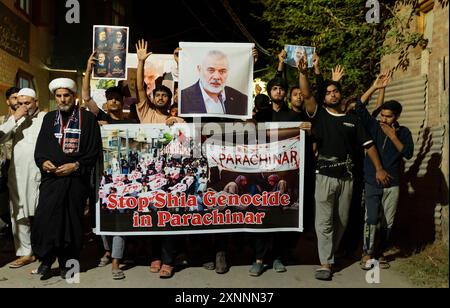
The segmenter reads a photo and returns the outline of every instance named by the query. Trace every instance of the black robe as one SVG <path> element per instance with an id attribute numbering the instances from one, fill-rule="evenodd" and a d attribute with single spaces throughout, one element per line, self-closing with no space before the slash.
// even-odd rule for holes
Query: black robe
<path id="1" fill-rule="evenodd" d="M 97 160 L 102 149 L 102 141 L 99 126 L 95 118 L 90 112 L 81 111 L 81 130 L 80 149 L 78 153 L 68 154 L 64 153 L 54 134 L 54 124 L 57 113 L 52 111 L 45 116 L 35 149 L 35 160 L 42 173 L 39 201 L 32 229 L 31 240 L 33 252 L 41 259 L 50 253 L 66 249 L 79 253 L 81 249 L 83 232 L 82 221 L 89 190 L 90 180 L 90 172 Z M 54 174 L 48 174 L 42 170 L 43 163 L 49 160 L 57 167 L 65 164 L 79 162 L 80 166 L 78 171 L 67 177 L 58 177 Z"/>

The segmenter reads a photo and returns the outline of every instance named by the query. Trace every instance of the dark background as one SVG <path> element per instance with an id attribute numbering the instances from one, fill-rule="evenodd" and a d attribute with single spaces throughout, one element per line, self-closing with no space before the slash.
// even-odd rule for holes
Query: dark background
<path id="1" fill-rule="evenodd" d="M 130 27 L 129 53 L 135 53 L 135 43 L 142 38 L 148 40 L 150 52 L 164 54 L 172 54 L 180 41 L 193 42 L 249 42 L 235 23 L 226 10 L 222 0 L 176 0 L 154 1 L 133 0 L 129 1 L 119 1 L 123 6 L 125 10 L 119 25 Z M 61 69 L 84 69 L 86 61 L 92 49 L 92 37 L 93 25 L 112 25 L 113 0 L 80 0 L 81 24 L 67 24 L 65 17 L 68 10 L 65 6 L 65 1 L 55 1 L 57 16 L 54 32 L 55 39 L 54 50 L 51 67 Z M 247 29 L 262 46 L 266 45 L 265 33 L 269 30 L 262 23 L 252 15 L 259 16 L 263 13 L 261 6 L 253 4 L 251 0 L 229 0 L 230 6 Z M 264 60 L 261 55 L 257 68 L 264 67 Z"/>

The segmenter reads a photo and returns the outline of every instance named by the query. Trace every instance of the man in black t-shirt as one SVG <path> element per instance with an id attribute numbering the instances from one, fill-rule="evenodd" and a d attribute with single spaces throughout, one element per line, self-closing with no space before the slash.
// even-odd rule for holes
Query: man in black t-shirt
<path id="1" fill-rule="evenodd" d="M 283 51 L 279 56 L 280 63 L 278 68 L 279 70 L 276 77 L 268 82 L 267 89 L 272 105 L 270 109 L 266 108 L 259 108 L 259 113 L 253 118 L 257 121 L 290 122 L 303 122 L 300 127 L 309 134 L 311 127 L 310 119 L 303 110 L 298 109 L 295 111 L 289 109 L 285 101 L 288 88 L 287 84 L 281 76 L 281 71 L 283 68 Z M 286 268 L 284 264 L 287 256 L 287 247 L 289 246 L 290 238 L 288 234 L 279 232 L 274 234 L 261 233 L 253 236 L 256 260 L 250 269 L 249 274 L 256 277 L 261 275 L 264 270 L 263 262 L 269 253 L 271 241 L 273 243 L 272 247 L 273 261 L 273 269 L 279 273 L 286 272 Z M 309 112 L 314 113 L 317 108 L 315 102 L 309 99 L 300 103 Z M 311 147 L 311 151 L 305 150 L 312 153 L 312 145 L 308 143 Z M 310 188 L 307 184 L 306 187 Z"/>
<path id="2" fill-rule="evenodd" d="M 340 83 L 327 80 L 325 90 L 324 106 L 319 109 L 314 120 L 312 133 L 317 142 L 318 156 L 315 197 L 316 201 L 315 227 L 318 239 L 318 247 L 321 266 L 316 272 L 315 277 L 320 280 L 332 280 L 332 266 L 335 262 L 334 254 L 338 247 L 345 230 L 348 221 L 349 211 L 353 190 L 352 165 L 356 149 L 359 145 L 365 147 L 368 155 L 376 169 L 376 179 L 381 183 L 387 182 L 389 176 L 382 166 L 376 149 L 371 139 L 367 134 L 359 120 L 356 116 L 343 113 L 341 106 L 342 97 Z M 307 70 L 304 66 L 300 71 L 300 83 L 302 92 L 306 100 L 316 100 L 311 94 L 307 74 Z"/>

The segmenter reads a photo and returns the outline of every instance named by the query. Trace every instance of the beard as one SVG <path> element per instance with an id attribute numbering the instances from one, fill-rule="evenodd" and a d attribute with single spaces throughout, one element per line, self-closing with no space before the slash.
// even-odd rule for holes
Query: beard
<path id="1" fill-rule="evenodd" d="M 161 111 L 165 111 L 163 112 L 166 113 L 168 108 L 168 105 L 171 103 L 169 102 L 160 101 L 156 102 L 156 100 L 154 103 L 155 107 Z"/>
<path id="2" fill-rule="evenodd" d="M 59 111 L 61 111 L 63 113 L 69 113 L 73 111 L 75 105 L 74 104 L 72 105 L 66 105 L 60 106 L 58 107 Z"/>
<path id="3" fill-rule="evenodd" d="M 224 91 L 225 85 L 221 85 L 220 87 L 216 87 L 212 86 L 202 78 L 200 78 L 200 83 L 203 88 L 204 89 L 208 92 L 215 94 L 219 94 Z"/>
<path id="4" fill-rule="evenodd" d="M 325 106 L 336 109 L 337 108 L 340 106 L 341 106 L 341 100 L 337 100 L 336 102 L 325 102 Z"/>

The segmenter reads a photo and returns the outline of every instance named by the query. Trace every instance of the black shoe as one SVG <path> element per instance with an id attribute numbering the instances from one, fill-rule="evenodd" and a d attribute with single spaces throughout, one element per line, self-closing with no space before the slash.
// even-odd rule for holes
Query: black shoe
<path id="1" fill-rule="evenodd" d="M 43 281 L 45 281 L 51 279 L 53 277 L 53 273 L 50 266 L 43 265 L 40 271 L 41 276 L 40 280 Z"/>
<path id="2" fill-rule="evenodd" d="M 32 271 L 32 274 L 35 275 L 41 275 L 41 276 L 46 272 L 47 272 L 50 267 L 46 265 L 42 264 L 38 267 L 38 269 Z"/>
<path id="3" fill-rule="evenodd" d="M 5 238 L 10 237 L 10 236 L 12 233 L 11 226 L 9 224 L 5 224 L 4 226 L 0 228 L 0 237 L 4 237 Z"/>
<path id="4" fill-rule="evenodd" d="M 60 268 L 60 275 L 62 279 L 66 280 L 67 278 L 68 269 L 66 268 Z"/>
<path id="5" fill-rule="evenodd" d="M 189 267 L 189 262 L 187 256 L 185 254 L 181 254 L 175 258 L 175 262 L 174 266 L 179 269 L 184 269 L 188 267 Z"/>

